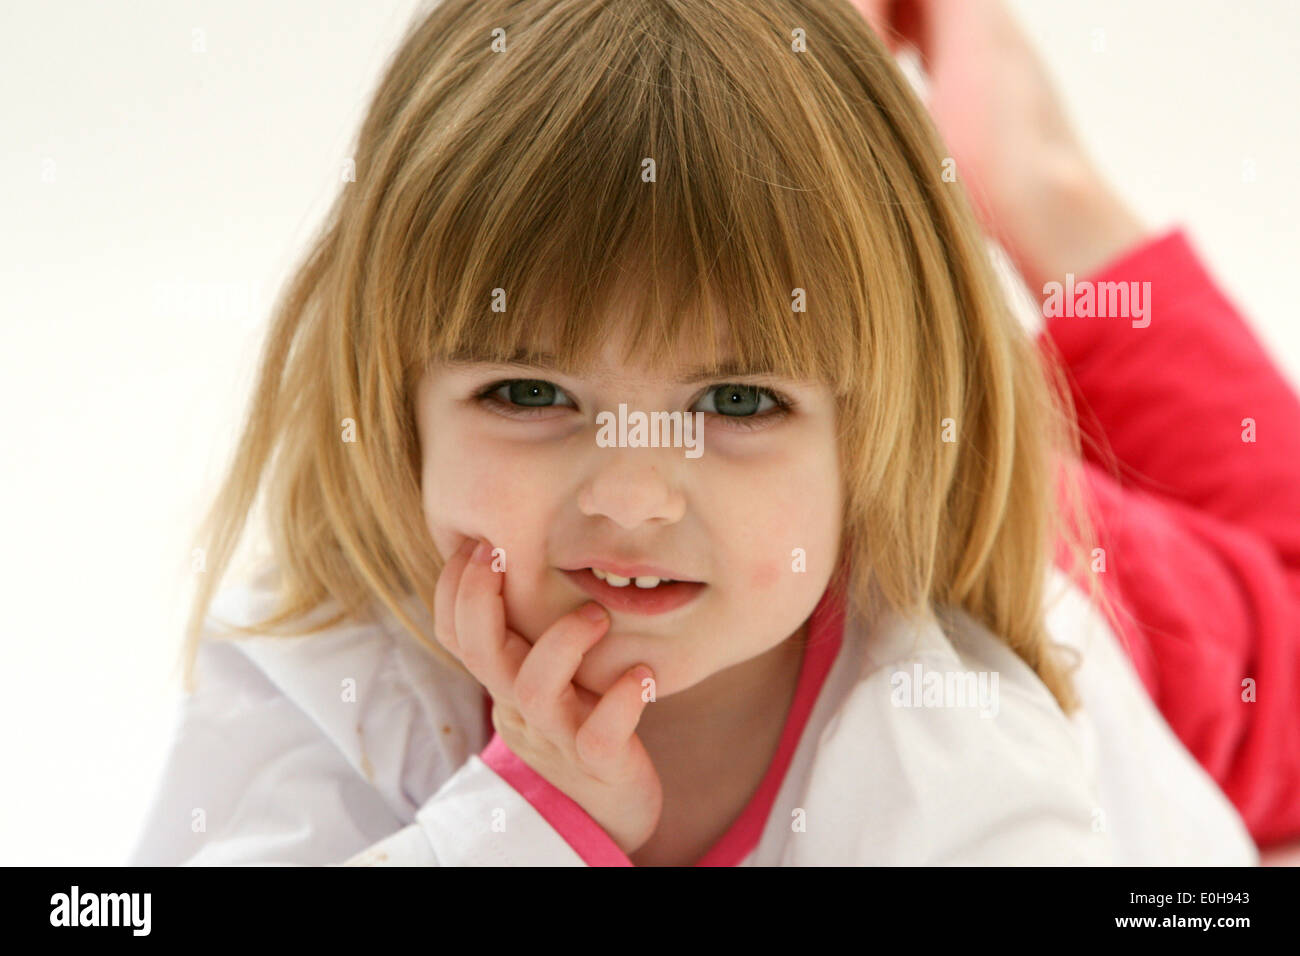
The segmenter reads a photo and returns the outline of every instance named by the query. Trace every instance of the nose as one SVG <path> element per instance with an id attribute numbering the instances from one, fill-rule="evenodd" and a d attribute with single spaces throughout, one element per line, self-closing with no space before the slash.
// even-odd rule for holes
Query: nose
<path id="1" fill-rule="evenodd" d="M 682 454 L 680 449 L 643 448 L 597 448 L 598 467 L 592 476 L 580 487 L 577 502 L 582 514 L 590 516 L 604 516 L 625 528 L 631 529 L 645 523 L 676 523 L 684 516 L 686 498 L 671 480 L 672 468 L 663 459 L 664 452 Z"/>

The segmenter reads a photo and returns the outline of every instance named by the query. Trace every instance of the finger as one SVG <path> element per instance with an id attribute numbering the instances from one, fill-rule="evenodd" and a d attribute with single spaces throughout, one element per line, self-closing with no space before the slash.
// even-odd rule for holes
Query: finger
<path id="1" fill-rule="evenodd" d="M 452 555 L 441 572 L 436 586 L 434 607 L 435 617 L 435 636 L 446 649 L 459 659 L 460 653 L 455 630 L 455 600 L 462 574 L 475 543 L 475 539 L 467 538 Z"/>
<path id="2" fill-rule="evenodd" d="M 464 569 L 455 599 L 455 631 L 462 662 L 495 698 L 512 701 L 515 676 L 532 646 L 519 635 L 506 627 L 502 591 L 504 572 L 493 571 L 491 567 L 491 545 L 484 540 L 479 542 Z"/>
<path id="3" fill-rule="evenodd" d="M 577 610 L 561 617 L 543 633 L 524 660 L 515 679 L 514 694 L 516 703 L 530 725 L 549 740 L 571 742 L 578 728 L 592 707 L 580 699 L 572 681 L 584 656 L 607 632 L 610 621 L 608 612 L 596 602 L 589 602 Z"/>
<path id="4" fill-rule="evenodd" d="M 575 735 L 575 745 L 580 759 L 595 775 L 607 778 L 616 775 L 628 752 L 628 747 L 650 696 L 643 692 L 642 679 L 653 679 L 653 674 L 648 666 L 643 664 L 633 668 L 617 681 L 602 697 Z"/>

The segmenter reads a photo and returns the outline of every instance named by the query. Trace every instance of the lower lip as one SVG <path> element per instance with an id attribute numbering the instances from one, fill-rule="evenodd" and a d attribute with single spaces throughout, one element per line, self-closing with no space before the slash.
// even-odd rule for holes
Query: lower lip
<path id="1" fill-rule="evenodd" d="M 567 570 L 563 572 L 566 576 L 609 610 L 648 615 L 662 614 L 679 608 L 695 599 L 707 585 L 699 582 L 675 582 L 659 585 L 653 588 L 638 588 L 633 581 L 624 587 L 615 587 L 596 577 L 590 568 L 575 570 Z"/>

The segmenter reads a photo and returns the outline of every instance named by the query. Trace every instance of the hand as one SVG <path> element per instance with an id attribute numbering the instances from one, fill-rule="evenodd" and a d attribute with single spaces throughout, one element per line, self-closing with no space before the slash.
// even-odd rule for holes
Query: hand
<path id="1" fill-rule="evenodd" d="M 584 655 L 606 632 L 610 619 L 606 610 L 593 601 L 559 619 L 532 644 L 506 626 L 502 582 L 505 573 L 491 570 L 491 545 L 481 542 L 478 561 L 471 558 L 474 539 L 465 541 L 441 572 L 435 594 L 435 636 L 484 685 L 493 699 L 492 721 L 496 731 L 513 753 L 580 805 L 629 856 L 648 841 L 659 821 L 663 799 L 660 779 L 635 730 L 645 706 L 641 688 L 641 678 L 653 676 L 644 664 L 626 673 L 600 697 L 572 682 Z M 583 615 L 594 608 L 594 618 Z"/>
<path id="2" fill-rule="evenodd" d="M 1083 276 L 1141 240 L 1147 230 L 1098 174 L 1069 122 L 1045 67 L 1001 0 L 851 0 L 894 53 L 908 42 L 920 52 L 929 87 L 928 109 L 955 163 L 958 181 L 964 183 L 985 229 L 1000 241 L 1032 288 L 1069 271 Z"/>

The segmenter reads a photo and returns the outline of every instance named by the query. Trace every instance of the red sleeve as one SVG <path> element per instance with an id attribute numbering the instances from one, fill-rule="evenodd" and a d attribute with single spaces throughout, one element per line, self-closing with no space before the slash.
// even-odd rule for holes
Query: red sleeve
<path id="1" fill-rule="evenodd" d="M 1052 316 L 1044 332 L 1061 352 L 1084 435 L 1085 477 L 1107 562 L 1102 584 L 1122 610 L 1121 633 L 1142 679 L 1172 729 L 1234 803 L 1258 845 L 1265 846 L 1300 835 L 1300 400 L 1198 258 L 1182 229 L 1174 229 L 1124 254 L 1089 278 L 1090 283 L 1150 282 L 1147 318 Z"/>

